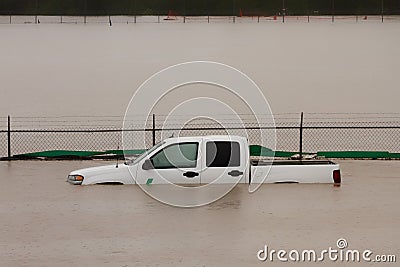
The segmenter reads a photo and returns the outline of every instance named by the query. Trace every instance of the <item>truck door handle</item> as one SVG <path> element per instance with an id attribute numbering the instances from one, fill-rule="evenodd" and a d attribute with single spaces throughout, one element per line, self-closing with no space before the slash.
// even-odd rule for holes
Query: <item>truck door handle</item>
<path id="1" fill-rule="evenodd" d="M 190 178 L 193 178 L 199 175 L 199 173 L 191 171 L 190 171 L 183 173 L 183 176 Z"/>
<path id="2" fill-rule="evenodd" d="M 243 172 L 242 172 L 238 170 L 233 170 L 229 172 L 228 171 L 228 175 L 235 177 L 242 175 L 243 175 Z"/>

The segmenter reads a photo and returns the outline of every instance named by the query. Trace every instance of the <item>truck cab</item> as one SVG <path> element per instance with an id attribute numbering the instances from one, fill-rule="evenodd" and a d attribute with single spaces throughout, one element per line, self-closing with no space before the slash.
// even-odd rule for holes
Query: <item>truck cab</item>
<path id="1" fill-rule="evenodd" d="M 209 136 L 205 137 L 187 137 L 167 139 L 157 150 L 151 153 L 141 161 L 138 162 L 138 166 L 135 178 L 137 183 L 143 184 L 148 183 L 153 183 L 198 184 L 221 183 L 235 183 L 240 182 L 245 183 L 247 179 L 246 171 L 248 168 L 249 149 L 245 138 L 236 136 Z"/>

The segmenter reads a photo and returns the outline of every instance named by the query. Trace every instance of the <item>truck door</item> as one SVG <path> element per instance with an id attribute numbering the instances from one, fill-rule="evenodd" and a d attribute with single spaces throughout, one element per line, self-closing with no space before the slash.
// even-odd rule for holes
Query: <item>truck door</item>
<path id="1" fill-rule="evenodd" d="M 244 183 L 246 165 L 241 156 L 241 147 L 239 141 L 209 140 L 206 139 L 203 143 L 203 150 L 206 156 L 202 158 L 204 168 L 200 180 L 200 184 L 217 183 L 238 183 L 236 182 Z"/>
<path id="2" fill-rule="evenodd" d="M 143 184 L 164 184 L 170 182 L 176 184 L 200 184 L 200 175 L 201 163 L 199 160 L 199 151 L 200 147 L 198 142 L 181 142 L 167 145 L 153 155 L 138 166 L 137 177 L 137 182 Z"/>

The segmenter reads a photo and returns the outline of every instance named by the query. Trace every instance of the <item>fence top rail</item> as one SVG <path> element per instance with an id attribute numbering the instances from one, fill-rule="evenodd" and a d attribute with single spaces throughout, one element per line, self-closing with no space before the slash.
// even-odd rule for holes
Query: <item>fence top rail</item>
<path id="1" fill-rule="evenodd" d="M 245 114 L 240 114 L 241 119 L 241 123 L 237 122 L 236 115 L 234 121 L 232 114 L 217 114 L 224 123 L 223 127 L 212 121 L 205 119 L 200 119 L 184 125 L 185 117 L 179 115 L 175 116 L 160 115 L 156 114 L 154 122 L 152 115 L 137 115 L 127 118 L 115 115 L 107 116 L 51 116 L 33 117 L 21 116 L 11 117 L 11 130 L 14 131 L 80 132 L 105 132 L 120 131 L 124 129 L 139 131 L 155 127 L 157 131 L 162 130 L 179 130 L 183 129 L 204 130 L 218 130 L 222 128 L 229 129 L 292 129 L 300 127 L 300 118 L 299 114 L 293 113 L 280 113 L 272 115 L 263 115 Z M 387 129 L 400 127 L 400 113 L 304 113 L 303 129 L 354 128 L 352 129 L 360 128 L 369 129 L 378 128 Z M 0 130 L 3 131 L 7 130 L 7 116 L 2 122 L 2 117 L 0 117 Z"/>
<path id="2" fill-rule="evenodd" d="M 299 129 L 301 126 L 290 126 L 264 127 L 259 127 L 202 127 L 180 128 L 158 128 L 128 129 L 26 129 L 10 130 L 11 133 L 90 133 L 113 132 L 129 132 L 168 131 L 192 131 L 225 130 L 280 130 Z M 400 126 L 302 126 L 303 129 L 347 129 L 349 130 L 354 129 L 400 129 Z M 0 130 L 3 134 L 8 132 L 8 130 Z"/>

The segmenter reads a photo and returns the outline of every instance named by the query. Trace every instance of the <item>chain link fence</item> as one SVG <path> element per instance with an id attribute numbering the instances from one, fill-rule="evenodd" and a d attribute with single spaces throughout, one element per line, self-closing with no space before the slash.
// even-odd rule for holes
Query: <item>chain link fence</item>
<path id="1" fill-rule="evenodd" d="M 390 126 L 345 126 L 343 127 L 315 128 L 307 128 L 303 129 L 303 139 L 304 137 L 303 147 L 304 151 L 308 151 L 312 152 L 319 151 L 336 151 L 340 150 L 345 151 L 377 151 L 400 152 L 400 127 L 394 128 Z"/>
<path id="2" fill-rule="evenodd" d="M 12 147 L 13 153 L 19 154 L 42 151 L 53 150 L 91 151 L 99 151 L 116 149 L 121 146 L 120 142 L 121 138 L 121 130 L 104 130 L 64 131 L 46 130 L 42 131 L 38 130 L 28 131 L 15 131 L 11 133 Z"/>
<path id="3" fill-rule="evenodd" d="M 0 131 L 0 157 L 4 157 L 7 156 L 8 152 L 8 147 L 7 143 L 8 141 L 7 132 L 5 131 Z"/>
<path id="4" fill-rule="evenodd" d="M 41 15 L 35 16 L 0 15 L 0 24 L 102 24 L 106 25 L 121 24 L 152 23 L 239 23 L 262 23 L 285 22 L 352 22 L 364 23 L 383 22 L 400 22 L 400 15 L 318 15 L 318 13 L 310 15 L 271 15 L 231 16 L 171 16 L 167 13 L 163 15 L 151 16 L 62 16 L 45 16 Z"/>
<path id="5" fill-rule="evenodd" d="M 400 153 L 400 114 L 370 114 L 363 117 L 358 114 L 339 114 L 333 115 L 305 114 L 304 124 L 300 124 L 299 114 L 278 114 L 275 118 L 275 126 L 244 120 L 243 124 L 228 123 L 223 127 L 211 121 L 206 121 L 186 124 L 182 127 L 163 127 L 163 116 L 156 116 L 148 119 L 144 125 L 134 125 L 129 128 L 122 128 L 122 117 L 52 118 L 47 117 L 39 118 L 31 118 L 21 117 L 11 118 L 10 130 L 7 126 L 7 120 L 1 119 L 2 125 L 0 129 L 0 157 L 8 157 L 8 134 L 10 134 L 10 143 L 11 155 L 17 155 L 36 152 L 55 150 L 84 151 L 102 151 L 123 149 L 122 140 L 123 130 L 132 141 L 130 149 L 148 149 L 155 143 L 169 137 L 220 135 L 238 135 L 247 137 L 251 145 L 260 144 L 261 134 L 271 138 L 269 148 L 273 148 L 273 135 L 276 134 L 276 151 L 284 151 L 299 152 L 302 145 L 302 152 L 314 153 L 321 151 L 387 151 L 393 153 Z M 302 131 L 302 142 L 300 142 L 300 135 Z"/>
<path id="6" fill-rule="evenodd" d="M 0 157 L 7 156 L 8 152 L 8 140 L 7 121 L 7 117 L 0 117 Z"/>

